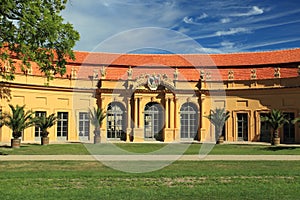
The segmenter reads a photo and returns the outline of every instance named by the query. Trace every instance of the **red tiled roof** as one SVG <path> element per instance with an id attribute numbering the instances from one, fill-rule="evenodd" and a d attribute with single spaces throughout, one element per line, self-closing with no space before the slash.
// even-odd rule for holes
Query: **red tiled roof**
<path id="1" fill-rule="evenodd" d="M 299 49 L 281 50 L 277 51 L 246 53 L 220 54 L 183 54 L 179 55 L 175 54 L 123 54 L 103 53 L 75 52 L 76 61 L 69 60 L 66 74 L 62 77 L 68 77 L 71 73 L 71 68 L 76 69 L 78 78 L 87 78 L 93 75 L 95 70 L 100 75 L 100 70 L 104 65 L 106 69 L 106 78 L 115 80 L 127 78 L 127 71 L 129 66 L 132 66 L 133 72 L 133 79 L 144 73 L 163 73 L 168 75 L 172 80 L 175 68 L 178 68 L 179 74 L 179 79 L 194 80 L 199 80 L 201 70 L 203 70 L 205 76 L 210 75 L 212 80 L 221 79 L 228 80 L 228 71 L 234 71 L 234 80 L 249 80 L 251 75 L 251 70 L 256 69 L 257 79 L 265 79 L 274 78 L 274 68 L 280 67 L 281 78 L 285 78 L 298 76 L 298 70 L 297 65 L 300 64 L 300 47 Z M 42 75 L 37 65 L 32 63 L 33 75 Z M 19 68 L 17 72 L 21 72 Z"/>
<path id="2" fill-rule="evenodd" d="M 285 78 L 298 76 L 298 70 L 295 64 L 300 63 L 300 49 L 292 49 L 288 50 L 284 50 L 265 52 L 244 53 L 222 54 L 184 54 L 180 55 L 174 54 L 124 54 L 102 53 L 76 52 L 76 63 L 69 63 L 74 66 L 82 65 L 86 67 L 85 73 L 80 73 L 80 76 L 85 76 L 90 71 L 95 68 L 98 69 L 103 66 L 108 66 L 106 69 L 106 79 L 127 79 L 127 70 L 130 65 L 133 69 L 133 79 L 143 73 L 165 73 L 172 79 L 175 68 L 178 68 L 181 79 L 194 80 L 198 80 L 200 76 L 200 71 L 203 70 L 205 75 L 211 76 L 211 80 L 221 79 L 226 80 L 228 79 L 228 71 L 234 71 L 234 80 L 249 80 L 251 76 L 251 70 L 256 68 L 256 73 L 257 79 L 267 79 L 274 78 L 274 70 L 276 67 L 280 67 L 281 78 Z"/>
<path id="3" fill-rule="evenodd" d="M 197 66 L 216 66 L 220 67 L 237 66 L 246 66 L 265 65 L 274 64 L 289 63 L 300 62 L 300 48 L 295 49 L 283 50 L 276 51 L 243 53 L 221 54 L 122 54 L 104 53 L 82 52 L 75 52 L 76 58 L 76 63 L 79 64 L 86 63 L 84 64 L 109 65 L 116 65 L 139 66 L 167 66 L 174 67 Z"/>

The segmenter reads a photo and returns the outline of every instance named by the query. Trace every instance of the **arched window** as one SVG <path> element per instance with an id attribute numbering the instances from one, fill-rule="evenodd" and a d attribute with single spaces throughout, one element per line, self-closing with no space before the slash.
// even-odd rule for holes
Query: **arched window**
<path id="1" fill-rule="evenodd" d="M 181 106 L 180 113 L 180 131 L 181 137 L 182 139 L 186 139 L 190 138 L 192 139 L 196 139 L 198 131 L 198 110 L 195 104 L 188 102 Z"/>
<path id="2" fill-rule="evenodd" d="M 117 138 L 121 138 L 125 137 L 125 132 L 126 134 L 125 128 L 126 130 L 125 125 L 126 121 L 125 120 L 125 109 L 123 105 L 121 103 L 117 102 L 113 102 L 109 104 L 107 110 L 107 137 L 108 139 Z"/>
<path id="3" fill-rule="evenodd" d="M 162 108 L 160 104 L 151 102 L 152 103 L 148 103 L 145 107 L 144 116 L 145 127 L 144 128 L 144 135 L 145 139 L 153 139 L 157 136 L 162 134 L 161 131 L 162 131 L 163 123 L 163 113 Z"/>

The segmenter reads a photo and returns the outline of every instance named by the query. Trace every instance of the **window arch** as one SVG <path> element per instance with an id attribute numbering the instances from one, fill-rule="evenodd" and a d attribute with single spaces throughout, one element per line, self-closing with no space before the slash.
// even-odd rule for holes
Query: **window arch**
<path id="1" fill-rule="evenodd" d="M 125 123 L 126 125 L 126 119 L 125 108 L 121 103 L 117 102 L 113 102 L 108 105 L 106 116 L 107 120 L 107 138 L 110 139 L 114 139 L 118 138 L 123 139 L 124 136 L 125 138 L 126 128 Z"/>
<path id="2" fill-rule="evenodd" d="M 162 133 L 161 133 L 163 126 L 163 111 L 161 106 L 159 103 L 151 102 L 147 104 L 146 105 L 144 111 L 144 120 L 145 124 L 144 129 L 144 138 L 147 139 L 153 139 L 157 137 L 157 136 L 161 136 Z"/>
<path id="3" fill-rule="evenodd" d="M 191 138 L 192 139 L 196 139 L 198 134 L 198 109 L 196 105 L 192 103 L 188 102 L 182 105 L 180 111 L 180 135 L 182 139 L 187 139 Z"/>

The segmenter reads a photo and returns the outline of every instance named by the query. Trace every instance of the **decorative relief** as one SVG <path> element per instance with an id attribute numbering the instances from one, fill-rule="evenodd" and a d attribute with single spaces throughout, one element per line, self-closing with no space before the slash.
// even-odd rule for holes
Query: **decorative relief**
<path id="1" fill-rule="evenodd" d="M 280 78 L 280 68 L 278 67 L 274 69 L 274 77 L 276 78 Z"/>
<path id="2" fill-rule="evenodd" d="M 228 70 L 228 80 L 233 80 L 234 78 L 234 71 L 230 70 L 229 72 Z"/>
<path id="3" fill-rule="evenodd" d="M 212 73 L 208 72 L 206 74 L 206 80 L 211 80 L 211 74 Z"/>
<path id="4" fill-rule="evenodd" d="M 200 73 L 200 78 L 203 82 L 205 74 L 204 70 L 201 70 Z"/>
<path id="5" fill-rule="evenodd" d="M 99 70 L 95 69 L 93 71 L 93 78 L 92 76 L 93 80 L 98 79 L 98 71 Z"/>
<path id="6" fill-rule="evenodd" d="M 102 66 L 100 70 L 102 80 L 103 79 L 106 77 L 106 67 L 104 66 Z"/>
<path id="7" fill-rule="evenodd" d="M 157 89 L 159 85 L 163 85 L 169 88 L 174 89 L 174 84 L 172 80 L 170 80 L 166 74 L 145 74 L 141 74 L 132 85 L 133 87 L 131 88 L 135 89 L 139 87 L 140 86 L 146 85 L 148 86 L 150 90 L 155 90 Z"/>
<path id="8" fill-rule="evenodd" d="M 128 79 L 132 79 L 133 72 L 131 67 L 130 65 L 127 71 L 127 73 Z"/>
<path id="9" fill-rule="evenodd" d="M 257 78 L 256 71 L 257 70 L 253 69 L 252 68 L 250 78 L 252 79 L 256 79 Z"/>
<path id="10" fill-rule="evenodd" d="M 71 78 L 73 79 L 77 79 L 77 71 L 73 66 L 71 69 Z"/>
<path id="11" fill-rule="evenodd" d="M 178 80 L 178 78 L 179 72 L 177 68 L 176 68 L 174 72 L 174 80 Z"/>
<path id="12" fill-rule="evenodd" d="M 161 84 L 160 75 L 148 75 L 148 78 L 147 83 L 150 90 L 157 90 L 158 86 Z"/>

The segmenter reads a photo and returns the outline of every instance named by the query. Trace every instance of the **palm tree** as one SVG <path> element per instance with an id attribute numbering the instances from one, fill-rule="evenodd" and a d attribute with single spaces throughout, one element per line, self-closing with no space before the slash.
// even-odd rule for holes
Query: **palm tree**
<path id="1" fill-rule="evenodd" d="M 11 108 L 11 113 L 4 113 L 2 117 L 1 118 L 2 124 L 7 126 L 8 127 L 12 130 L 12 134 L 13 140 L 12 138 L 11 144 L 12 148 L 18 148 L 20 145 L 20 139 L 18 139 L 22 136 L 22 132 L 27 128 L 34 126 L 35 119 L 34 118 L 34 113 L 31 111 L 24 111 L 25 105 L 22 106 L 16 105 L 16 107 L 12 106 L 14 105 L 9 104 L 10 110 Z"/>
<path id="2" fill-rule="evenodd" d="M 48 129 L 55 125 L 55 124 L 57 121 L 57 115 L 56 117 L 54 113 L 48 116 L 48 117 L 45 115 L 39 116 L 41 117 L 36 117 L 35 124 L 36 126 L 40 128 L 41 132 L 41 143 L 42 145 L 46 145 L 49 144 L 49 140 L 48 135 L 49 134 Z"/>
<path id="3" fill-rule="evenodd" d="M 293 124 L 295 124 L 299 122 L 300 122 L 300 117 L 299 117 L 297 118 L 296 118 L 293 120 L 292 121 Z M 299 126 L 300 128 L 300 125 Z"/>
<path id="4" fill-rule="evenodd" d="M 99 143 L 100 141 L 100 128 L 102 125 L 103 120 L 105 119 L 106 115 L 104 110 L 98 107 L 96 108 L 98 109 L 94 108 L 93 110 L 90 110 L 91 120 L 92 126 L 93 124 L 95 128 L 94 133 L 94 143 Z"/>
<path id="5" fill-rule="evenodd" d="M 272 128 L 272 135 L 271 144 L 276 145 L 277 145 L 280 143 L 279 132 L 279 128 L 281 128 L 285 123 L 289 123 L 289 121 L 283 113 L 279 110 L 274 109 L 266 116 L 261 118 L 261 120 L 267 122 Z"/>
<path id="6" fill-rule="evenodd" d="M 215 133 L 217 141 L 217 143 L 222 143 L 222 142 L 224 139 L 222 135 L 222 130 L 225 123 L 228 119 L 230 116 L 229 111 L 225 111 L 225 108 L 217 108 L 214 110 L 210 110 L 210 114 L 208 116 L 204 116 L 209 119 L 211 123 L 215 126 Z"/>

